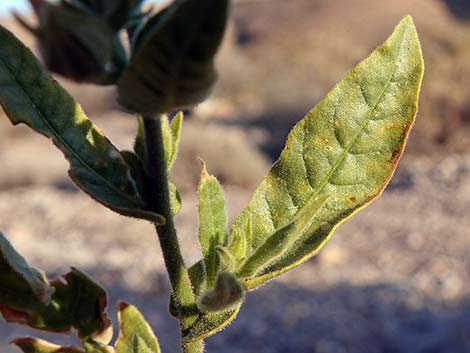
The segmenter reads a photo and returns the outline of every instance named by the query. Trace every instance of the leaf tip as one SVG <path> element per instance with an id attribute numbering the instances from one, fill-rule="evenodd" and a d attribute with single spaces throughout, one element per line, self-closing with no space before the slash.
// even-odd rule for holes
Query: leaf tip
<path id="1" fill-rule="evenodd" d="M 205 161 L 200 157 L 197 157 L 198 160 L 201 165 L 201 182 L 206 181 L 212 176 L 208 173 Z"/>

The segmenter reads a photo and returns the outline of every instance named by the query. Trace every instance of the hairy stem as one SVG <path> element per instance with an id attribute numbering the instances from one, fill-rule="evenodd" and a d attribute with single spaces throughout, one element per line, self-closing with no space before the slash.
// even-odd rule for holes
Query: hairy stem
<path id="1" fill-rule="evenodd" d="M 145 145 L 145 164 L 148 177 L 148 183 L 146 193 L 146 201 L 151 210 L 163 216 L 167 222 L 163 225 L 157 225 L 156 228 L 165 263 L 179 312 L 181 328 L 183 330 L 187 328 L 194 323 L 195 316 L 187 315 L 183 315 L 188 309 L 195 307 L 195 299 L 191 283 L 180 248 L 170 206 L 170 199 L 167 167 L 163 142 L 161 123 L 161 116 L 156 117 L 144 117 Z M 203 352 L 203 342 L 196 342 L 189 344 L 183 345 L 183 353 L 199 353 Z"/>
<path id="2" fill-rule="evenodd" d="M 197 341 L 189 343 L 183 345 L 183 353 L 202 353 L 204 350 L 204 345 L 203 341 Z"/>

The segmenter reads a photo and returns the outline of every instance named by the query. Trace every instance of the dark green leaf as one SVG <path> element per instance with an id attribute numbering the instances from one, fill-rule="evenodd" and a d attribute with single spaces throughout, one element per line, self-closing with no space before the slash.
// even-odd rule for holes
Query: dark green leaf
<path id="1" fill-rule="evenodd" d="M 55 290 L 49 305 L 45 305 L 36 298 L 32 291 L 23 290 L 19 291 L 15 288 L 10 288 L 2 277 L 0 289 L 0 312 L 6 321 L 26 325 L 33 328 L 47 331 L 69 333 L 72 329 L 76 329 L 80 339 L 84 341 L 91 339 L 98 342 L 108 343 L 112 337 L 112 328 L 111 323 L 105 311 L 107 304 L 107 296 L 103 288 L 86 275 L 76 269 L 73 270 L 61 278 L 51 281 L 50 284 Z"/>
<path id="2" fill-rule="evenodd" d="M 33 30 L 38 40 L 41 54 L 46 67 L 50 70 L 78 82 L 87 82 L 106 85 L 115 83 L 127 62 L 127 55 L 116 46 L 117 38 L 112 29 L 103 18 L 88 10 L 86 6 L 72 6 L 68 3 L 63 2 L 55 4 L 44 2 L 37 9 L 36 13 L 38 17 L 39 27 Z M 24 26 L 31 27 L 18 14 L 17 18 Z"/>
<path id="3" fill-rule="evenodd" d="M 214 57 L 221 42 L 226 24 L 229 4 L 229 0 L 177 0 L 151 19 L 138 34 L 134 42 L 131 60 L 118 85 L 119 101 L 124 107 L 145 115 L 151 115 L 172 111 L 199 103 L 205 99 L 212 89 L 217 77 L 214 65 Z"/>
<path id="4" fill-rule="evenodd" d="M 57 147 L 63 152 L 70 164 L 69 174 L 76 184 L 97 201 L 121 214 L 163 223 L 163 217 L 154 213 L 146 211 L 144 203 L 137 191 L 135 184 L 130 175 L 128 167 L 119 152 L 87 118 L 81 108 L 73 99 L 42 67 L 30 51 L 8 31 L 0 26 L 0 104 L 13 124 L 23 123 L 52 140 Z"/>
<path id="5" fill-rule="evenodd" d="M 250 203 L 232 225 L 232 236 L 242 233 L 248 218 L 252 219 L 253 229 L 252 247 L 254 252 L 263 247 L 277 231 L 293 223 L 299 213 L 306 215 L 311 212 L 310 226 L 291 243 L 278 258 L 253 277 L 243 281 L 246 288 L 250 289 L 301 264 L 315 254 L 326 242 L 339 225 L 366 206 L 381 194 L 391 177 L 402 154 L 408 134 L 416 116 L 418 97 L 423 74 L 423 59 L 417 34 L 411 17 L 405 17 L 388 40 L 346 76 L 290 133 L 284 151 L 256 192 Z M 319 211 L 315 205 L 310 211 L 311 201 L 327 195 L 331 196 Z"/>

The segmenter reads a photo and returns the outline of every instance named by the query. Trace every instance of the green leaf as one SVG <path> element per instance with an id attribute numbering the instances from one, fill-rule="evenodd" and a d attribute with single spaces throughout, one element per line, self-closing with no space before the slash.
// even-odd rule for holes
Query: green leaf
<path id="1" fill-rule="evenodd" d="M 134 152 L 128 151 L 121 151 L 121 155 L 129 166 L 131 175 L 135 182 L 137 186 L 140 195 L 145 195 L 146 191 L 146 186 L 149 182 L 147 174 L 145 172 L 144 167 L 141 160 Z M 170 200 L 170 206 L 173 217 L 180 211 L 182 203 L 181 196 L 179 192 L 174 184 L 170 182 L 169 184 Z"/>
<path id="2" fill-rule="evenodd" d="M 214 66 L 214 57 L 222 40 L 225 29 L 228 14 L 229 0 L 177 0 L 150 19 L 134 40 L 133 53 L 128 67 L 123 74 L 118 84 L 119 101 L 124 107 L 145 115 L 153 115 L 172 111 L 199 103 L 208 96 L 216 80 L 217 76 Z"/>
<path id="3" fill-rule="evenodd" d="M 115 0 L 111 1 L 107 0 L 69 0 L 69 2 L 80 8 L 85 8 L 106 20 L 106 21 L 115 32 L 124 27 L 131 17 L 137 15 L 144 0 Z"/>
<path id="4" fill-rule="evenodd" d="M 232 229 L 231 236 L 231 240 L 227 248 L 227 249 L 232 255 L 235 259 L 237 266 L 244 262 L 247 257 L 251 255 L 252 251 L 251 247 L 252 245 L 253 231 L 252 226 L 251 217 L 247 217 L 245 223 L 244 227 Z"/>
<path id="5" fill-rule="evenodd" d="M 133 345 L 133 353 L 154 353 L 148 346 L 144 340 L 137 334 L 135 336 L 134 334 Z"/>
<path id="6" fill-rule="evenodd" d="M 172 216 L 174 216 L 178 214 L 180 210 L 182 205 L 182 201 L 181 196 L 179 192 L 174 184 L 170 182 L 169 184 L 169 188 L 170 206 Z"/>
<path id="7" fill-rule="evenodd" d="M 172 150 L 168 157 L 167 161 L 168 165 L 168 170 L 170 171 L 176 159 L 178 151 L 179 143 L 181 135 L 183 120 L 183 113 L 179 111 L 172 120 L 170 125 L 171 141 L 171 146 L 172 147 L 168 146 L 168 150 Z"/>
<path id="8" fill-rule="evenodd" d="M 49 305 L 45 305 L 36 298 L 33 293 L 25 290 L 19 291 L 15 288 L 10 288 L 7 282 L 2 278 L 0 284 L 0 312 L 6 321 L 26 325 L 33 328 L 53 332 L 69 333 L 72 329 L 76 329 L 80 339 L 84 341 L 91 339 L 98 342 L 108 343 L 112 337 L 112 328 L 111 323 L 106 313 L 107 297 L 105 290 L 85 274 L 72 267 L 72 271 L 61 278 L 54 280 L 49 283 L 55 290 L 53 294 Z"/>
<path id="9" fill-rule="evenodd" d="M 114 353 L 113 348 L 109 346 L 103 345 L 93 341 L 87 341 L 83 343 L 85 348 L 85 350 L 80 349 L 74 346 L 60 346 L 40 339 L 34 338 L 20 338 L 12 341 L 12 343 L 19 347 L 24 353 Z"/>
<path id="10" fill-rule="evenodd" d="M 26 261 L 14 248 L 0 231 L 0 305 L 5 305 L 9 300 L 9 295 L 16 296 L 32 293 L 39 302 L 47 306 L 50 303 L 54 288 L 50 286 L 44 274 L 36 269 L 29 266 Z"/>
<path id="11" fill-rule="evenodd" d="M 162 126 L 162 133 L 165 153 L 165 157 L 168 169 L 168 172 L 170 172 L 177 156 L 183 121 L 183 112 L 178 112 L 170 123 L 166 115 L 161 116 Z M 145 159 L 144 125 L 142 116 L 137 116 L 138 124 L 138 128 L 134 146 L 134 151 L 143 162 Z"/>
<path id="12" fill-rule="evenodd" d="M 73 346 L 61 346 L 54 344 L 48 342 L 40 339 L 32 338 L 20 338 L 12 341 L 12 343 L 19 347 L 24 353 L 85 353 L 77 347 Z"/>
<path id="13" fill-rule="evenodd" d="M 309 202 L 295 217 L 293 221 L 273 234 L 259 247 L 251 254 L 241 266 L 237 274 L 239 278 L 248 278 L 262 271 L 268 264 L 283 256 L 286 250 L 293 245 L 306 233 L 311 226 L 316 216 L 329 198 L 329 195 L 320 195 L 319 197 Z"/>
<path id="14" fill-rule="evenodd" d="M 217 246 L 215 250 L 216 250 L 218 258 L 219 265 L 218 267 L 218 271 L 232 272 L 233 271 L 237 268 L 236 264 L 237 266 L 236 260 L 230 251 L 225 247 L 221 246 Z"/>
<path id="15" fill-rule="evenodd" d="M 244 296 L 244 289 L 236 277 L 231 272 L 219 272 L 215 283 L 214 288 L 207 290 L 198 301 L 198 306 L 203 313 L 211 313 L 225 311 L 233 308 L 239 306 Z"/>
<path id="16" fill-rule="evenodd" d="M 146 219 L 160 223 L 164 222 L 163 217 L 146 210 L 143 202 L 130 175 L 128 167 L 119 152 L 87 118 L 81 108 L 65 90 L 44 70 L 28 48 L 27 48 L 7 30 L 0 25 L 0 104 L 14 125 L 23 123 L 52 140 L 55 145 L 61 150 L 70 163 L 69 175 L 78 186 L 97 201 L 123 215 Z"/>
<path id="17" fill-rule="evenodd" d="M 201 314 L 193 325 L 188 329 L 183 332 L 183 341 L 186 343 L 198 341 L 202 340 L 213 335 L 222 330 L 234 320 L 238 314 L 240 307 L 240 305 L 234 309 L 226 311 L 221 313 L 213 313 Z"/>
<path id="18" fill-rule="evenodd" d="M 105 20 L 83 6 L 73 6 L 69 3 L 63 2 L 56 4 L 44 2 L 37 9 L 36 13 L 38 17 L 39 27 L 33 30 L 39 43 L 41 55 L 46 66 L 50 70 L 78 82 L 88 82 L 98 84 L 114 84 L 122 72 L 127 61 L 126 54 L 123 61 L 115 51 L 115 44 L 116 36 L 112 29 Z M 29 26 L 18 14 L 17 19 L 24 25 Z"/>
<path id="19" fill-rule="evenodd" d="M 225 201 L 222 189 L 219 183 L 215 177 L 208 174 L 204 163 L 201 160 L 203 167 L 200 184 L 199 185 L 199 227 L 198 231 L 199 235 L 199 240 L 202 250 L 205 268 L 206 282 L 208 287 L 212 287 L 216 278 L 217 273 L 219 266 L 218 256 L 216 250 L 217 246 L 224 246 L 227 241 L 227 215 L 225 209 Z"/>
<path id="20" fill-rule="evenodd" d="M 299 213 L 308 214 L 313 200 L 329 195 L 331 196 L 319 211 L 313 206 L 311 224 L 296 241 L 288 246 L 280 257 L 253 277 L 242 281 L 246 288 L 251 289 L 295 267 L 309 259 L 325 244 L 337 227 L 380 195 L 391 178 L 404 149 L 406 140 L 416 115 L 418 98 L 424 67 L 420 45 L 412 19 L 408 15 L 397 27 L 389 39 L 347 75 L 290 133 L 284 151 L 256 192 L 249 204 L 232 225 L 232 237 L 238 237 L 242 233 L 248 218 L 251 218 L 253 229 L 252 247 L 254 252 L 261 248 L 277 231 L 293 223 Z"/>
<path id="21" fill-rule="evenodd" d="M 118 311 L 118 317 L 120 328 L 120 333 L 115 346 L 117 353 L 145 353 L 148 351 L 155 353 L 160 353 L 160 347 L 157 339 L 150 326 L 137 308 L 126 303 L 119 303 L 117 307 Z"/>

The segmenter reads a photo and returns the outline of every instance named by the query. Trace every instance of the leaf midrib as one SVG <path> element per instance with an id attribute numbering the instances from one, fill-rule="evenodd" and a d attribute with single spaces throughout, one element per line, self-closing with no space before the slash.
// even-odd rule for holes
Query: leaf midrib
<path id="1" fill-rule="evenodd" d="M 396 56 L 394 59 L 395 63 L 395 67 L 388 81 L 379 97 L 376 101 L 373 106 L 370 107 L 370 111 L 366 117 L 364 122 L 360 127 L 356 134 L 353 137 L 350 143 L 344 150 L 338 159 L 317 189 L 310 197 L 307 201 L 296 213 L 295 217 L 304 207 L 304 206 L 309 204 L 309 201 L 317 197 L 323 190 L 346 157 L 350 152 L 357 141 L 364 131 L 367 126 L 370 122 L 370 118 L 383 98 L 385 94 L 390 86 L 394 76 L 395 76 L 397 70 L 397 66 L 396 62 L 402 50 L 403 46 L 404 39 L 406 31 L 402 34 L 402 39 L 400 43 L 400 47 Z M 302 154 L 304 154 L 304 145 L 302 145 Z M 305 129 L 304 132 L 305 135 Z"/>
<path id="2" fill-rule="evenodd" d="M 77 153 L 60 135 L 56 130 L 49 122 L 27 91 L 20 83 L 17 79 L 12 70 L 2 56 L 0 56 L 0 60 L 3 64 L 7 71 L 16 83 L 21 89 L 23 93 L 29 101 L 34 109 L 37 113 L 41 120 L 45 125 L 52 133 L 56 139 L 70 151 L 74 158 L 78 160 L 83 166 L 97 176 L 106 185 L 127 200 L 137 208 L 140 208 L 140 206 L 136 204 L 134 200 L 125 193 L 123 193 L 120 189 L 116 187 L 94 169 L 80 157 Z M 72 164 L 69 168 L 72 169 Z"/>

